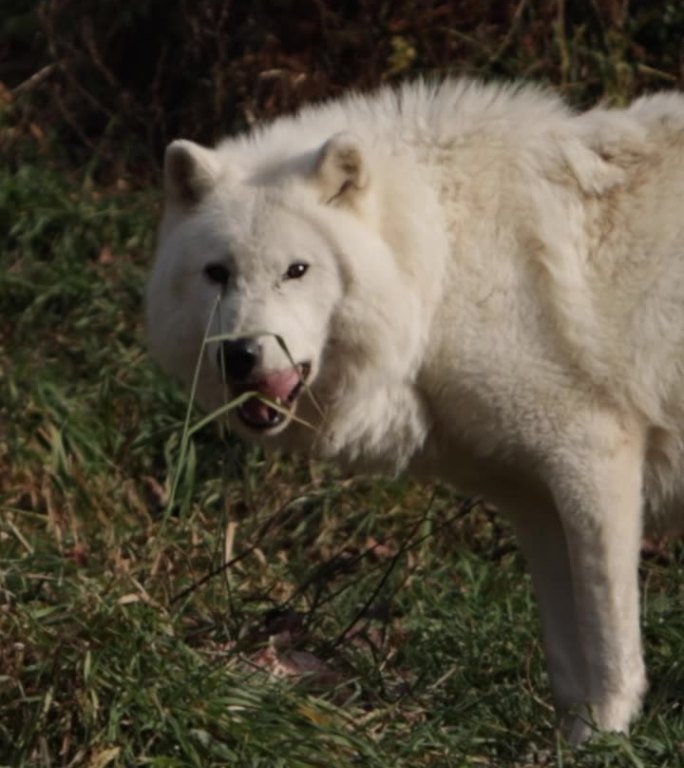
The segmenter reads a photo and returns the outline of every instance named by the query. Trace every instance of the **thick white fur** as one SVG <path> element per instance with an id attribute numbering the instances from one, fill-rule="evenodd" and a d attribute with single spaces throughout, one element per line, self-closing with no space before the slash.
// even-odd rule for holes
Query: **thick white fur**
<path id="1" fill-rule="evenodd" d="M 408 470 L 485 496 L 511 516 L 529 564 L 540 605 L 552 688 L 567 733 L 574 742 L 587 738 L 592 720 L 599 728 L 625 730 L 638 711 L 646 685 L 639 628 L 637 565 L 643 522 L 681 521 L 684 481 L 684 97 L 673 93 L 642 98 L 625 110 L 597 108 L 577 115 L 549 93 L 534 89 L 448 81 L 435 85 L 417 83 L 316 106 L 209 150 L 178 141 L 167 152 L 167 200 L 156 263 L 148 288 L 148 323 L 152 352 L 166 368 L 189 384 L 218 290 L 201 273 L 207 262 L 224 262 L 233 273 L 210 329 L 242 335 L 266 331 L 281 335 L 295 360 L 313 362 L 311 390 L 323 413 L 305 395 L 297 412 L 316 428 L 292 423 L 265 441 L 351 462 L 362 469 Z M 226 397 L 211 343 L 200 371 L 199 398 L 210 409 Z M 276 340 L 265 336 L 263 369 L 281 369 L 289 364 Z M 308 274 L 294 282 L 281 278 L 293 260 L 310 263 Z"/>

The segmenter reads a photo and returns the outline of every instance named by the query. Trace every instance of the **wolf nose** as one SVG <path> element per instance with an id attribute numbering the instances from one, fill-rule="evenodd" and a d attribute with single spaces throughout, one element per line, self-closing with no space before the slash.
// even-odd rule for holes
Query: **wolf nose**
<path id="1" fill-rule="evenodd" d="M 248 378 L 260 360 L 261 354 L 261 346 L 256 338 L 249 337 L 223 341 L 218 353 L 218 361 L 226 376 L 238 380 L 243 380 Z"/>

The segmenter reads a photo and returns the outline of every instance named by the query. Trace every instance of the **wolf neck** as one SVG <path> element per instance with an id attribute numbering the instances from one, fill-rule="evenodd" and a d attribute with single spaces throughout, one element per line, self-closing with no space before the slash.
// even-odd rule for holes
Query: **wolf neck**
<path id="1" fill-rule="evenodd" d="M 395 474 L 405 470 L 425 443 L 429 430 L 427 411 L 414 386 L 408 382 L 390 382 L 377 379 L 374 386 L 370 376 L 362 374 L 355 386 L 347 391 L 345 396 L 336 399 L 327 413 L 323 428 L 314 444 L 314 451 L 322 458 L 332 458 L 357 470 Z"/>
<path id="2" fill-rule="evenodd" d="M 328 407 L 314 449 L 320 456 L 341 460 L 354 468 L 395 473 L 404 470 L 423 447 L 430 431 L 429 415 L 418 386 L 435 312 L 441 302 L 449 250 L 444 214 L 426 167 L 419 164 L 410 152 L 403 160 L 387 155 L 375 161 L 383 166 L 374 168 L 374 183 L 366 224 L 389 246 L 387 262 L 379 270 L 377 264 L 368 264 L 361 253 L 353 262 L 354 279 L 348 290 L 352 293 L 358 289 L 358 305 L 347 294 L 348 318 L 338 318 L 330 349 L 321 368 L 328 373 L 322 384 L 321 400 Z"/>

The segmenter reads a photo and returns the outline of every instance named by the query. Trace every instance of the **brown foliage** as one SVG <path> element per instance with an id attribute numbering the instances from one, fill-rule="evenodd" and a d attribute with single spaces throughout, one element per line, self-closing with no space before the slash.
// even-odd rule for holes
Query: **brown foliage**
<path id="1" fill-rule="evenodd" d="M 455 73 L 532 78 L 559 84 L 578 102 L 606 94 L 623 101 L 642 89 L 682 83 L 684 9 L 669 0 L 581 0 L 573 4 L 560 0 L 457 0 L 397 0 L 391 4 L 374 0 L 254 0 L 138 0 L 132 4 L 113 0 L 47 0 L 39 6 L 35 33 L 21 45 L 0 30 L 0 70 L 15 95 L 23 95 L 14 117 L 25 125 L 41 125 L 54 131 L 69 159 L 80 164 L 87 157 L 91 168 L 145 176 L 171 138 L 185 136 L 207 143 L 262 119 L 290 111 L 306 102 L 334 96 L 347 87 L 365 88 L 405 75 Z M 12 0 L 23 8 L 25 0 Z"/>

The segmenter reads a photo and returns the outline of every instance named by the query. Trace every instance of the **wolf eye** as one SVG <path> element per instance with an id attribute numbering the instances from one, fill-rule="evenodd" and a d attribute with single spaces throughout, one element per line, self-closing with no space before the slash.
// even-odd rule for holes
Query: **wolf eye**
<path id="1" fill-rule="evenodd" d="M 210 281 L 219 285 L 225 288 L 229 280 L 230 274 L 226 266 L 220 263 L 210 263 L 204 267 L 204 274 Z"/>
<path id="2" fill-rule="evenodd" d="M 296 279 L 300 278 L 308 271 L 309 265 L 305 263 L 301 262 L 293 262 L 288 268 L 285 275 L 286 279 Z"/>

